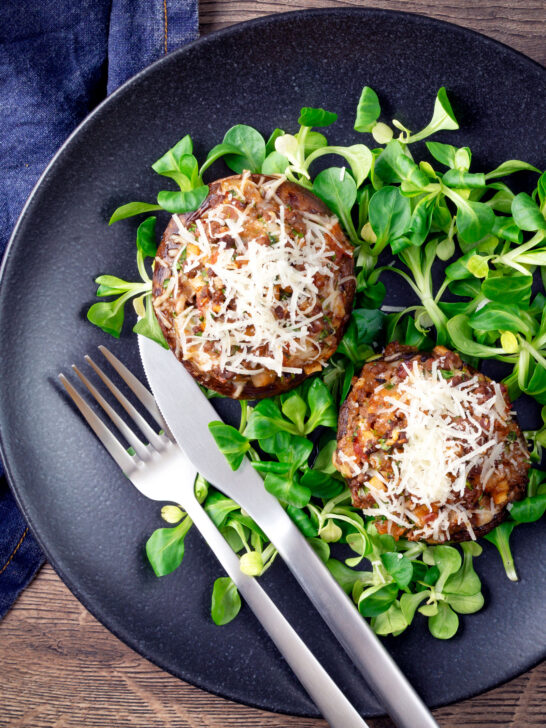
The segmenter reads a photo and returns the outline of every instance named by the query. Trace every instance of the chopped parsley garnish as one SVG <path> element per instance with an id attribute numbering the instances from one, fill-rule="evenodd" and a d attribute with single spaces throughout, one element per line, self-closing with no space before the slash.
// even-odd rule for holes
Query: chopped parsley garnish
<path id="1" fill-rule="evenodd" d="M 176 268 L 177 270 L 181 270 L 184 261 L 186 261 L 187 257 L 187 248 L 184 248 L 180 255 L 178 260 L 176 264 Z"/>

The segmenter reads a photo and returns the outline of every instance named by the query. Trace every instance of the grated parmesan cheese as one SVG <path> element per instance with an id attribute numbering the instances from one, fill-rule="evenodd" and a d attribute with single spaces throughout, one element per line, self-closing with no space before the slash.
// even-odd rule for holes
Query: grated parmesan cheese
<path id="1" fill-rule="evenodd" d="M 340 290 L 339 266 L 336 262 L 336 251 L 345 245 L 331 230 L 339 223 L 333 215 L 302 211 L 299 218 L 305 227 L 303 234 L 287 223 L 288 211 L 276 192 L 287 179 L 282 175 L 257 181 L 246 171 L 241 178 L 225 179 L 224 199 L 199 216 L 189 229 L 174 215 L 177 232 L 172 238 L 180 247 L 172 255 L 171 278 L 168 288 L 154 303 L 157 310 L 170 307 L 169 298 L 185 299 L 172 322 L 176 335 L 176 352 L 187 360 L 193 360 L 202 371 L 220 370 L 243 376 L 269 371 L 278 376 L 302 374 L 304 364 L 324 365 L 324 346 L 319 343 L 313 323 L 322 319 L 333 321 L 343 319 L 346 303 Z M 222 291 L 219 304 L 202 306 L 198 303 L 199 294 L 208 284 L 210 278 L 212 291 Z M 344 275 L 341 283 L 346 283 L 353 277 Z M 351 256 L 352 252 L 348 244 L 345 253 Z"/>
<path id="2" fill-rule="evenodd" d="M 382 455 L 392 468 L 392 475 L 388 479 L 377 470 L 368 469 L 367 479 L 363 484 L 376 502 L 377 507 L 362 509 L 365 515 L 384 518 L 402 528 L 411 528 L 415 537 L 437 541 L 449 539 L 449 534 L 454 524 L 465 526 L 471 538 L 475 538 L 468 511 L 461 502 L 472 470 L 481 467 L 484 488 L 503 456 L 506 442 L 499 441 L 494 431 L 495 420 L 505 425 L 511 415 L 498 384 L 493 382 L 494 396 L 484 400 L 484 394 L 477 391 L 479 383 L 476 375 L 455 385 L 443 376 L 438 360 L 434 360 L 431 372 L 422 369 L 415 360 L 411 368 L 403 364 L 407 377 L 396 384 L 396 396 L 385 393 L 383 399 L 389 415 L 403 416 L 403 430 L 407 442 Z M 432 512 L 433 503 L 438 516 L 422 524 L 413 511 L 420 506 L 425 506 L 427 512 Z M 384 383 L 375 388 L 374 395 L 386 388 Z"/>

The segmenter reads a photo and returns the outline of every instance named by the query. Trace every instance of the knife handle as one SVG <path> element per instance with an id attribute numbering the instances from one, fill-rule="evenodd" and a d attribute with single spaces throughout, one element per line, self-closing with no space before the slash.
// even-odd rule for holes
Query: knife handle
<path id="1" fill-rule="evenodd" d="M 390 716 L 399 728 L 438 728 L 436 721 L 368 624 L 293 523 L 276 499 L 270 499 L 267 510 L 259 506 L 260 497 L 255 499 L 256 509 L 251 498 L 245 498 L 244 508 L 271 540 L 288 567 L 327 624 Z M 251 467 L 250 463 L 245 463 L 241 470 Z"/>
<path id="2" fill-rule="evenodd" d="M 281 653 L 326 720 L 332 728 L 368 728 L 366 723 L 361 717 L 266 593 L 254 578 L 245 575 L 240 569 L 239 560 L 202 507 L 188 489 L 184 488 L 176 500 L 185 510 L 225 570 L 235 583 L 240 593 Z"/>

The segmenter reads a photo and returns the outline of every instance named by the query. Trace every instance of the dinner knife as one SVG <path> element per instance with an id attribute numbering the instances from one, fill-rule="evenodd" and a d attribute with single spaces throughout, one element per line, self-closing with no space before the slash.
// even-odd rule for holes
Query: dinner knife
<path id="1" fill-rule="evenodd" d="M 438 728 L 437 723 L 406 678 L 351 601 L 307 542 L 275 497 L 266 491 L 260 476 L 246 458 L 236 472 L 232 471 L 225 457 L 219 450 L 208 428 L 210 422 L 220 420 L 218 415 L 195 381 L 170 350 L 166 350 L 147 338 L 139 336 L 140 351 L 147 378 L 157 403 L 173 435 L 201 475 L 229 497 L 233 498 L 265 532 L 326 623 L 363 676 L 385 709 L 399 728 Z"/>

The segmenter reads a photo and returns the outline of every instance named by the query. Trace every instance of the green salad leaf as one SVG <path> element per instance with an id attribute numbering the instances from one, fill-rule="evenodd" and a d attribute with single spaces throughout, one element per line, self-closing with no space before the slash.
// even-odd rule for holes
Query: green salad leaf
<path id="1" fill-rule="evenodd" d="M 338 116 L 336 113 L 330 112 L 320 108 L 303 107 L 300 112 L 300 116 L 298 122 L 301 126 L 314 127 L 318 126 L 323 127 L 328 126 L 332 124 L 337 120 Z"/>
<path id="2" fill-rule="evenodd" d="M 354 129 L 359 132 L 371 132 L 376 124 L 381 112 L 379 100 L 375 91 L 366 85 L 362 90 L 360 98 L 357 107 L 356 117 L 354 125 Z"/>
<path id="3" fill-rule="evenodd" d="M 381 108 L 377 92 L 365 85 L 356 104 L 353 138 L 343 143 L 334 138 L 338 114 L 318 107 L 302 107 L 298 118 L 265 136 L 252 127 L 241 123 L 229 128 L 200 165 L 188 134 L 153 162 L 152 168 L 171 189 L 157 190 L 157 203 L 129 202 L 113 211 L 110 223 L 158 210 L 181 215 L 200 208 L 210 191 L 202 176 L 216 162 L 236 173 L 279 175 L 316 194 L 336 216 L 354 248 L 356 287 L 354 305 L 336 350 L 320 372 L 282 394 L 252 403 L 242 402 L 238 428 L 218 421 L 209 424 L 212 436 L 234 472 L 248 458 L 270 492 L 277 497 L 291 519 L 377 634 L 397 636 L 418 620 L 427 619 L 429 632 L 437 639 L 449 639 L 457 633 L 462 619 L 483 608 L 484 598 L 476 561 L 483 549 L 477 542 L 430 545 L 378 532 L 385 527 L 353 506 L 349 487 L 333 465 L 339 412 L 362 365 L 374 359 L 386 343 L 394 341 L 428 351 L 438 344 L 457 350 L 472 367 L 492 359 L 504 370 L 503 381 L 512 399 L 525 394 L 546 407 L 546 174 L 524 160 L 507 160 L 488 172 L 477 167 L 470 148 L 430 139 L 434 134 L 460 128 L 445 87 L 438 90 L 429 124 L 414 133 L 399 120 L 380 121 Z M 147 217 L 136 230 L 136 261 L 141 281 L 132 282 L 113 274 L 97 276 L 97 301 L 88 309 L 88 320 L 117 338 L 123 331 L 126 303 L 132 299 L 138 318 L 133 330 L 167 346 L 153 307 L 150 263 L 156 256 L 156 217 Z M 239 505 L 198 477 L 195 488 L 198 499 L 239 558 L 243 573 L 259 577 L 275 562 L 277 551 L 260 528 Z M 507 518 L 485 537 L 499 552 L 509 579 L 517 580 L 511 542 L 518 543 L 514 528 L 540 520 L 546 512 L 546 472 L 532 467 L 525 496 L 507 507 Z M 145 546 L 148 559 L 158 577 L 172 572 L 182 561 L 191 520 L 178 506 L 169 505 L 161 513 L 171 527 L 154 530 Z M 229 623 L 240 612 L 241 599 L 231 578 L 219 577 L 212 587 L 211 618 L 217 625 Z M 546 426 L 525 432 L 533 465 L 540 464 L 546 441 Z M 399 301 L 407 300 L 408 306 L 383 306 L 394 276 L 401 285 Z M 512 190 L 511 175 L 521 172 L 523 182 L 538 173 L 535 189 Z M 376 149 L 361 143 L 359 133 L 371 133 Z M 343 166 L 325 166 L 333 154 Z"/>
<path id="4" fill-rule="evenodd" d="M 230 577 L 220 577 L 215 580 L 212 592 L 211 607 L 211 615 L 213 620 L 216 625 L 224 625 L 229 623 L 236 617 L 240 610 L 241 606 L 241 600 L 236 586 Z"/>

